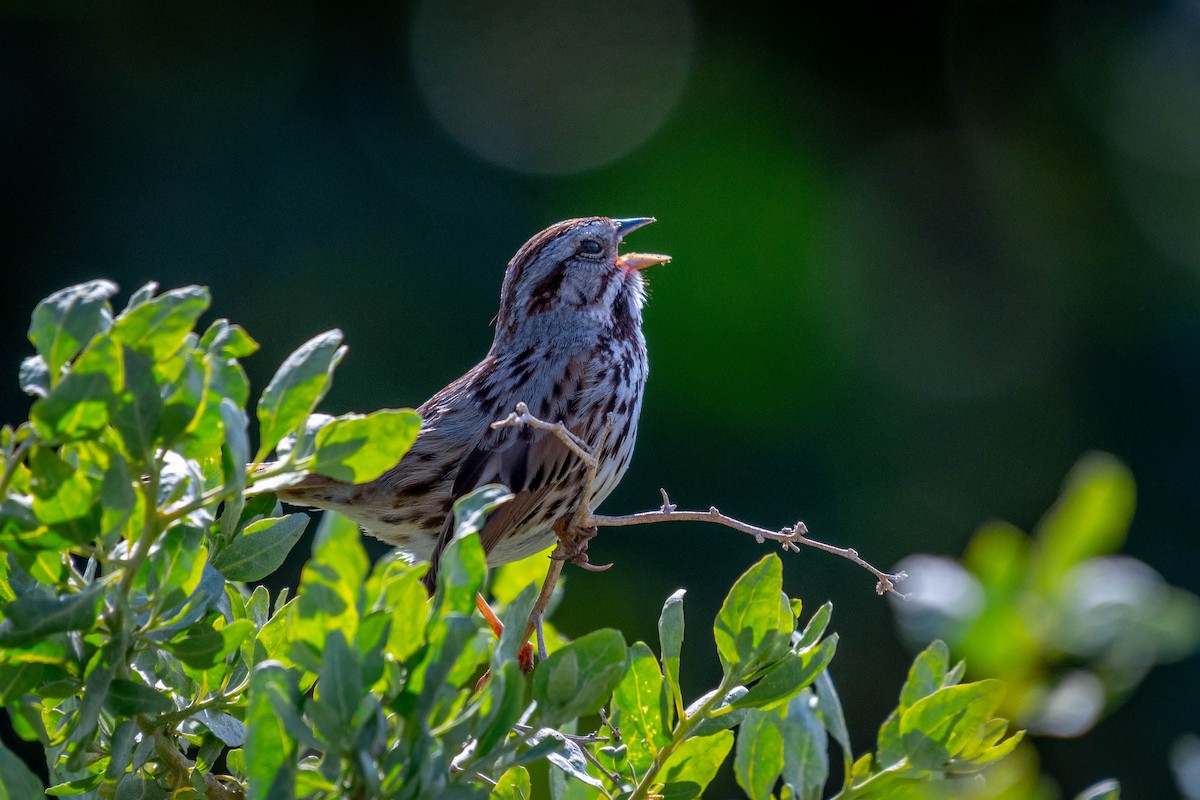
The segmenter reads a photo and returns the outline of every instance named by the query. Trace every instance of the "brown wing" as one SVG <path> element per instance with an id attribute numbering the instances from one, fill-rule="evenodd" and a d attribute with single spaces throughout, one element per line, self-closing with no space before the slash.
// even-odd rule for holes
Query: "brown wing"
<path id="1" fill-rule="evenodd" d="M 539 513 L 549 494 L 563 478 L 572 454 L 554 434 L 525 427 L 516 429 L 501 429 L 484 438 L 461 463 L 451 494 L 455 500 L 484 485 L 496 483 L 509 487 L 515 497 L 490 513 L 479 535 L 485 552 L 490 552 L 496 544 Z M 441 554 L 452 538 L 455 525 L 454 515 L 450 514 L 441 528 L 429 571 L 425 577 L 426 586 L 432 591 Z"/>

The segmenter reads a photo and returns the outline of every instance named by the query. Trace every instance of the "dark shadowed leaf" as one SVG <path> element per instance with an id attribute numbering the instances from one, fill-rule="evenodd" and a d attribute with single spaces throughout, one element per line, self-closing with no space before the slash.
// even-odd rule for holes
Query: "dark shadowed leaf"
<path id="1" fill-rule="evenodd" d="M 821 720 L 819 700 L 807 689 L 791 700 L 786 709 L 779 709 L 775 714 L 783 714 L 778 718 L 782 733 L 785 757 L 782 776 L 797 800 L 820 800 L 829 771 L 827 734 Z"/>
<path id="2" fill-rule="evenodd" d="M 29 769 L 22 760 L 0 743 L 0 800 L 24 800 L 28 798 L 36 798 L 43 795 L 44 790 L 40 781 Z"/>
<path id="3" fill-rule="evenodd" d="M 46 597 L 32 594 L 21 597 L 6 606 L 3 611 L 6 621 L 0 624 L 0 646 L 19 646 L 35 642 L 49 634 L 64 631 L 87 631 L 95 627 L 98 621 L 97 611 L 106 586 L 100 582 L 88 586 L 83 592 L 55 597 Z"/>
<path id="4" fill-rule="evenodd" d="M 107 708 L 117 716 L 129 717 L 139 714 L 158 714 L 173 711 L 175 707 L 170 698 L 149 686 L 132 680 L 116 678 L 111 682 L 106 702 Z"/>

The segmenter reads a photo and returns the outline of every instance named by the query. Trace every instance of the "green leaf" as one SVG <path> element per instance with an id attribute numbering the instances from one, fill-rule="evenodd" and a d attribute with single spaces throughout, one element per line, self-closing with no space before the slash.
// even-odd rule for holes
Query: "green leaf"
<path id="1" fill-rule="evenodd" d="M 751 800 L 770 800 L 775 785 L 784 767 L 784 741 L 775 715 L 767 711 L 751 710 L 739 727 L 734 765 L 736 780 Z"/>
<path id="2" fill-rule="evenodd" d="M 721 731 L 713 735 L 689 738 L 679 745 L 665 763 L 661 775 L 665 785 L 660 794 L 667 800 L 681 800 L 698 797 L 713 779 L 734 745 L 734 734 L 729 731 Z"/>
<path id="3" fill-rule="evenodd" d="M 814 682 L 814 686 L 818 700 L 818 710 L 822 721 L 829 734 L 839 745 L 842 751 L 845 775 L 849 777 L 853 754 L 849 733 L 840 699 L 828 670 L 821 673 Z"/>
<path id="4" fill-rule="evenodd" d="M 1004 688 L 1000 681 L 988 679 L 972 683 L 941 688 L 916 702 L 901 715 L 899 732 L 910 761 L 916 767 L 930 769 L 941 768 L 960 753 L 982 726 L 990 719 L 1002 700 Z"/>
<path id="5" fill-rule="evenodd" d="M 57 383 L 61 368 L 79 352 L 93 335 L 112 326 L 112 310 L 108 301 L 117 292 L 117 286 L 108 280 L 94 280 L 58 291 L 38 303 L 32 315 L 28 338 L 45 360 L 52 385 Z"/>
<path id="6" fill-rule="evenodd" d="M 111 740 L 110 759 L 104 773 L 105 777 L 110 780 L 116 780 L 130 769 L 135 741 L 138 730 L 137 722 L 132 719 L 125 719 L 116 724 Z"/>
<path id="7" fill-rule="evenodd" d="M 327 741 L 338 742 L 352 731 L 354 717 L 362 703 L 364 694 L 361 669 L 354 652 L 341 631 L 335 630 L 327 634 L 322 656 L 322 662 L 318 682 L 318 703 L 328 709 L 337 724 L 336 730 L 322 731 Z"/>
<path id="8" fill-rule="evenodd" d="M 785 756 L 782 777 L 796 800 L 820 800 L 829 772 L 827 732 L 828 722 L 823 724 L 821 718 L 824 714 L 819 699 L 806 689 L 790 701 L 779 723 L 782 731 Z"/>
<path id="9" fill-rule="evenodd" d="M 245 330 L 238 325 L 229 323 L 227 319 L 221 318 L 214 321 L 200 339 L 199 346 L 207 352 L 230 358 L 245 358 L 258 351 L 259 345 Z"/>
<path id="10" fill-rule="evenodd" d="M 294 681 L 283 666 L 277 662 L 268 661 L 258 664 L 251 676 L 247 692 L 245 762 L 248 772 L 248 800 L 291 800 L 295 793 L 297 766 L 296 753 L 297 741 L 289 734 L 276 708 L 277 704 L 295 709 L 299 701 L 299 691 Z"/>
<path id="11" fill-rule="evenodd" d="M 69 738 L 70 744 L 75 745 L 68 760 L 68 768 L 73 769 L 81 768 L 88 754 L 88 747 L 96 731 L 109 688 L 119 665 L 124 665 L 127 648 L 127 634 L 108 642 L 89 661 L 80 702 L 74 720 L 74 727 Z"/>
<path id="12" fill-rule="evenodd" d="M 900 711 L 906 710 L 918 701 L 941 688 L 949 666 L 949 649 L 943 641 L 935 640 L 916 656 L 909 670 L 900 695 Z"/>
<path id="13" fill-rule="evenodd" d="M 246 467 L 250 457 L 247 429 L 248 419 L 243 408 L 226 396 L 219 401 L 218 409 L 222 422 L 224 437 L 222 444 L 222 466 L 225 488 L 240 495 L 246 487 Z"/>
<path id="14" fill-rule="evenodd" d="M 13 601 L 4 608 L 3 613 L 7 619 L 0 626 L 0 646 L 9 647 L 31 644 L 53 633 L 76 630 L 81 631 L 93 630 L 98 621 L 98 606 L 104 594 L 105 584 L 95 582 L 79 593 L 53 597 L 29 594 Z"/>
<path id="15" fill-rule="evenodd" d="M 580 746 L 560 732 L 550 728 L 542 728 L 528 741 L 534 746 L 549 739 L 557 742 L 558 748 L 546 753 L 545 757 L 549 762 L 577 780 L 597 789 L 603 788 L 601 781 L 588 772 L 588 762 Z"/>
<path id="16" fill-rule="evenodd" d="M 627 666 L 627 651 L 621 632 L 611 629 L 600 629 L 579 638 L 552 654 L 534 673 L 533 694 L 544 720 L 554 723 L 596 713 L 609 698 L 623 677 Z"/>
<path id="17" fill-rule="evenodd" d="M 227 713 L 214 711 L 205 709 L 199 712 L 191 717 L 207 727 L 224 745 L 231 747 L 239 747 L 245 742 L 246 734 L 246 727 L 241 721 Z"/>
<path id="18" fill-rule="evenodd" d="M 826 602 L 815 612 L 793 646 L 794 650 L 802 650 L 815 645 L 827 629 L 832 613 L 832 602 Z"/>
<path id="19" fill-rule="evenodd" d="M 188 666 L 198 670 L 206 670 L 221 661 L 238 648 L 254 629 L 254 623 L 247 619 L 241 619 L 230 622 L 219 630 L 207 621 L 192 628 L 184 638 L 164 644 L 166 649 Z"/>
<path id="20" fill-rule="evenodd" d="M 368 573 L 368 562 L 357 524 L 327 510 L 322 516 L 313 545 L 313 556 L 304 567 L 292 621 L 287 626 L 288 639 L 294 643 L 303 643 L 304 647 L 293 647 L 290 652 L 293 659 L 307 659 L 302 663 L 314 673 L 320 670 L 319 656 L 325 644 L 325 633 L 330 630 L 341 630 L 348 638 L 356 636 L 359 623 L 359 601 Z"/>
<path id="21" fill-rule="evenodd" d="M 63 442 L 93 435 L 107 424 L 119 389 L 124 381 L 121 355 L 113 339 L 105 334 L 91 340 L 80 356 L 46 397 L 35 401 L 30 412 L 30 418 L 39 434 L 48 441 Z"/>
<path id="22" fill-rule="evenodd" d="M 316 437 L 315 462 L 311 471 L 328 477 L 350 483 L 361 483 L 372 481 L 397 464 L 415 440 L 420 427 L 420 418 L 411 410 L 384 409 L 367 415 L 350 414 L 337 417 L 321 428 Z"/>
<path id="23" fill-rule="evenodd" d="M 312 338 L 289 356 L 280 367 L 264 391 L 257 406 L 261 442 L 256 461 L 261 461 L 285 435 L 301 427 L 309 415 L 328 390 L 333 369 L 345 353 L 341 345 L 343 336 L 341 331 L 334 329 Z"/>
<path id="24" fill-rule="evenodd" d="M 93 487 L 87 476 L 77 470 L 48 448 L 35 446 L 32 451 L 30 461 L 32 476 L 33 510 L 39 521 L 47 525 L 55 525 L 84 517 L 89 513 L 93 500 Z"/>
<path id="25" fill-rule="evenodd" d="M 762 676 L 746 693 L 731 704 L 732 708 L 746 708 L 769 709 L 789 700 L 810 683 L 827 667 L 834 655 L 838 639 L 835 633 L 823 641 L 820 646 L 798 653 L 789 651 L 780 661 L 768 668 Z"/>
<path id="26" fill-rule="evenodd" d="M 124 347 L 122 355 L 125 370 L 124 383 L 112 415 L 113 425 L 120 435 L 127 455 L 138 464 L 152 457 L 156 431 L 162 414 L 162 400 L 159 387 L 153 371 L 153 364 L 149 356 Z"/>
<path id="27" fill-rule="evenodd" d="M 514 766 L 505 771 L 496 784 L 489 796 L 490 800 L 528 800 L 532 797 L 529 773 L 524 767 Z"/>
<path id="28" fill-rule="evenodd" d="M 751 673 L 757 665 L 774 656 L 776 647 L 781 643 L 789 644 L 794 618 L 786 604 L 786 619 L 781 619 L 780 605 L 782 595 L 782 563 L 776 555 L 772 554 L 762 559 L 739 577 L 725 599 L 714 624 L 714 631 L 718 653 L 726 675 Z"/>
<path id="29" fill-rule="evenodd" d="M 455 502 L 453 509 L 455 520 L 455 538 L 462 538 L 482 530 L 484 524 L 488 515 L 496 508 L 512 499 L 513 495 L 506 487 L 498 484 L 488 484 L 472 491 Z"/>
<path id="30" fill-rule="evenodd" d="M 129 717 L 139 714 L 159 714 L 174 711 L 175 707 L 169 697 L 142 683 L 115 677 L 111 682 L 105 704 L 109 711 L 118 716 Z"/>
<path id="31" fill-rule="evenodd" d="M 509 658 L 497 666 L 493 664 L 490 677 L 484 689 L 485 697 L 476 720 L 476 741 L 475 758 L 487 759 L 496 747 L 502 743 L 520 719 L 525 707 L 524 695 L 526 682 L 514 657 Z"/>
<path id="32" fill-rule="evenodd" d="M 684 633 L 683 600 L 687 590 L 677 589 L 666 601 L 661 612 L 658 627 L 662 662 L 665 681 L 672 698 L 677 717 L 681 717 L 684 711 L 684 703 L 679 682 L 680 656 Z"/>
<path id="33" fill-rule="evenodd" d="M 1116 552 L 1123 544 L 1132 518 L 1135 502 L 1135 485 L 1129 470 L 1113 456 L 1102 453 L 1092 453 L 1083 457 L 1068 475 L 1060 497 L 1035 530 L 1035 553 L 1032 563 L 1034 588 L 1046 595 L 1053 595 L 1060 586 L 1062 578 L 1070 568 L 1087 559 Z"/>
<path id="34" fill-rule="evenodd" d="M 37 797 L 44 794 L 44 788 L 40 781 L 28 768 L 21 759 L 0 743 L 0 800 L 25 800 Z"/>
<path id="35" fill-rule="evenodd" d="M 209 306 L 211 299 L 207 289 L 199 286 L 186 286 L 163 293 L 124 311 L 119 315 L 113 327 L 114 336 L 133 350 L 147 354 L 154 362 L 164 362 L 176 354 L 182 345 L 186 334 L 190 332 L 200 316 Z"/>
<path id="36" fill-rule="evenodd" d="M 628 747 L 628 761 L 640 774 L 651 764 L 658 749 L 666 743 L 666 722 L 663 717 L 663 702 L 664 678 L 657 660 L 648 646 L 641 642 L 636 642 L 629 649 L 629 667 L 613 695 L 614 710 L 618 713 L 622 740 Z"/>
<path id="37" fill-rule="evenodd" d="M 230 580 L 241 581 L 258 581 L 271 574 L 280 567 L 304 532 L 309 520 L 307 514 L 297 513 L 282 517 L 262 519 L 247 526 L 243 532 L 213 558 L 212 565 Z"/>

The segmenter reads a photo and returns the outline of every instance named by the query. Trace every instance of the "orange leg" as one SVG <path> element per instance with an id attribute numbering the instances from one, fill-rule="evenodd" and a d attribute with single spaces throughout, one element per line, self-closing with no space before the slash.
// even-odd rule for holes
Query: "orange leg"
<path id="1" fill-rule="evenodd" d="M 493 631 L 497 639 L 503 634 L 504 628 L 503 624 L 481 594 L 477 594 L 476 604 L 478 609 Z M 533 669 L 534 665 L 532 644 L 526 641 L 518 655 L 518 662 L 523 673 L 529 674 Z M 487 676 L 486 675 L 477 688 L 481 688 Z"/>

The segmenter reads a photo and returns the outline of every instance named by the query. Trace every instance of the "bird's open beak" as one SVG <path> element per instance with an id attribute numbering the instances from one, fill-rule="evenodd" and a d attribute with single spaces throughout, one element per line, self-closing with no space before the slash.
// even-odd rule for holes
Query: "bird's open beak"
<path id="1" fill-rule="evenodd" d="M 617 265 L 627 270 L 641 270 L 653 265 L 664 264 L 670 261 L 670 255 L 629 253 L 620 255 L 616 260 Z M 622 239 L 629 233 L 655 221 L 654 217 L 639 217 L 637 218 L 617 219 L 613 220 Z"/>

